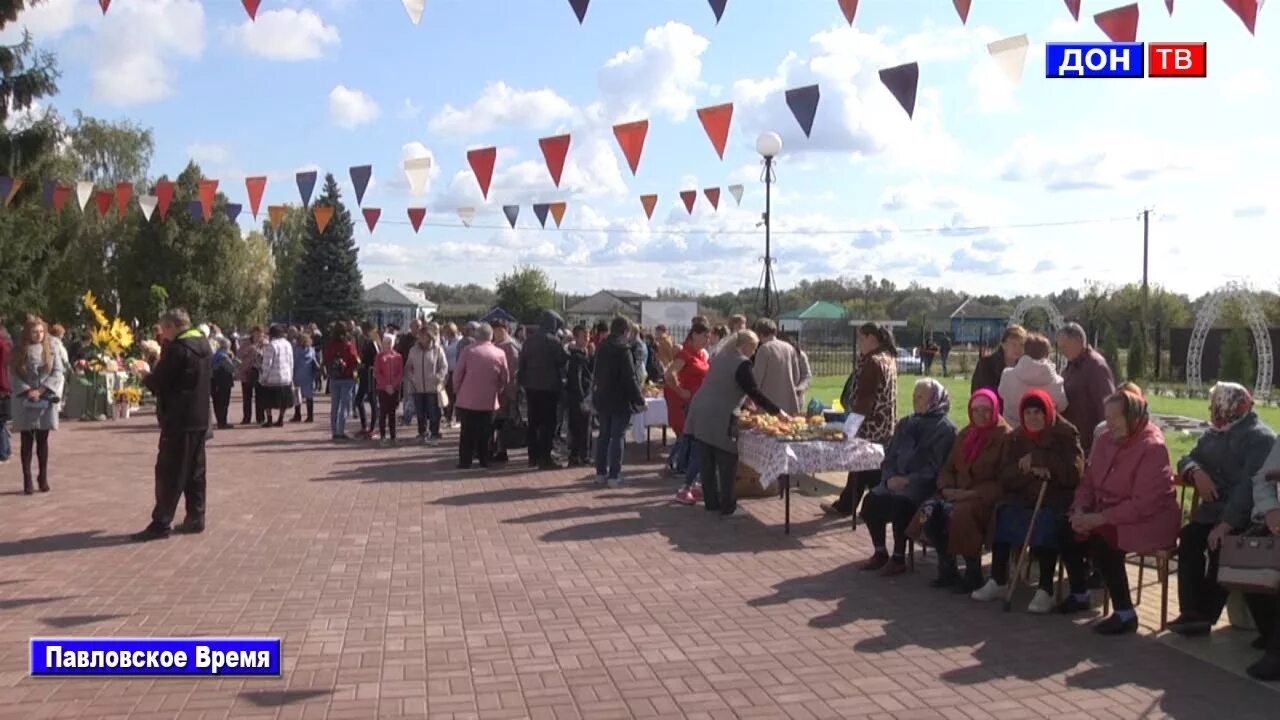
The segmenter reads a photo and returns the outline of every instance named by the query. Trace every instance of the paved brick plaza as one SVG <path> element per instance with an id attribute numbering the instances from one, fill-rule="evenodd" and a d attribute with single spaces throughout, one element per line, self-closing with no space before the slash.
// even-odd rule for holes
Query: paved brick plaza
<path id="1" fill-rule="evenodd" d="M 891 581 L 856 576 L 849 564 L 868 551 L 864 534 L 852 535 L 845 524 L 816 520 L 817 500 L 796 496 L 793 536 L 781 532 L 782 504 L 775 499 L 745 501 L 750 518 L 730 522 L 667 502 L 672 489 L 652 465 L 633 471 L 634 485 L 620 490 L 597 488 L 574 471 L 529 475 L 520 467 L 490 476 L 456 472 L 451 446 L 382 450 L 362 444 L 332 445 L 323 412 L 316 424 L 220 432 L 210 447 L 210 530 L 205 534 L 138 546 L 120 543 L 149 520 L 156 429 L 150 416 L 119 423 L 67 423 L 53 438 L 52 494 L 22 497 L 17 461 L 0 467 L 0 718 L 591 718 L 1040 718 L 1274 718 L 1277 694 L 1151 638 L 1099 639 L 1065 619 L 1009 614 L 924 587 L 931 568 Z M 27 677 L 27 639 L 31 636 L 278 635 L 284 639 L 286 673 L 280 680 L 34 680 Z M 1154 587 L 1143 610 L 1156 607 Z"/>

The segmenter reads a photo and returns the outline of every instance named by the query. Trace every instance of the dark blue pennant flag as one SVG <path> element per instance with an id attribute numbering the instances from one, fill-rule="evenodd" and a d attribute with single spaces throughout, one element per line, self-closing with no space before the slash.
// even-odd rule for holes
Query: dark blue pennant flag
<path id="1" fill-rule="evenodd" d="M 510 225 L 513 229 L 515 228 L 520 209 L 520 205 L 503 205 L 503 211 Z"/>
<path id="2" fill-rule="evenodd" d="M 201 202 L 197 200 L 187 202 L 187 209 L 192 220 L 196 222 L 204 222 L 204 217 L 203 206 Z"/>
<path id="3" fill-rule="evenodd" d="M 227 217 L 230 222 L 235 223 L 242 211 L 242 205 L 235 203 L 229 203 L 225 206 L 224 210 Z"/>
<path id="4" fill-rule="evenodd" d="M 364 195 L 371 177 L 372 170 L 371 165 L 364 165 L 350 167 L 350 175 L 355 191 L 358 206 L 362 204 Z"/>
<path id="5" fill-rule="evenodd" d="M 819 85 L 808 86 L 787 90 L 785 94 L 786 102 L 807 138 L 809 137 L 813 126 L 820 97 Z"/>
<path id="6" fill-rule="evenodd" d="M 309 204 L 317 181 L 317 171 L 308 171 L 296 173 L 297 184 L 304 207 Z"/>
<path id="7" fill-rule="evenodd" d="M 589 4 L 589 0 L 569 0 L 569 3 L 574 11 L 581 25 L 584 21 L 586 12 Z"/>
<path id="8" fill-rule="evenodd" d="M 727 4 L 727 0 L 709 0 L 710 5 L 715 15 L 717 24 L 719 23 L 722 18 L 724 12 Z"/>
<path id="9" fill-rule="evenodd" d="M 534 204 L 533 207 L 534 212 L 542 227 L 545 228 L 545 227 L 550 205 L 546 203 L 542 203 L 540 204 Z"/>
<path id="10" fill-rule="evenodd" d="M 912 118 L 916 101 L 919 76 L 919 65 L 913 62 L 879 71 L 880 79 L 902 106 L 910 118 Z"/>

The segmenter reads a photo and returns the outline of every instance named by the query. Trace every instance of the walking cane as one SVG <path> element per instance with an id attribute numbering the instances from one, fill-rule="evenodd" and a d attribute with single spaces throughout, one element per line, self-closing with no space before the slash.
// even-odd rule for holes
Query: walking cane
<path id="1" fill-rule="evenodd" d="M 1015 574 L 1009 580 L 1008 587 L 1003 605 L 1003 612 L 1011 612 L 1013 595 L 1016 589 L 1018 581 L 1024 573 L 1029 552 L 1029 548 L 1038 513 L 1041 508 L 1047 487 L 1049 481 L 1045 480 L 1041 485 L 1029 525 L 1019 557 Z"/>

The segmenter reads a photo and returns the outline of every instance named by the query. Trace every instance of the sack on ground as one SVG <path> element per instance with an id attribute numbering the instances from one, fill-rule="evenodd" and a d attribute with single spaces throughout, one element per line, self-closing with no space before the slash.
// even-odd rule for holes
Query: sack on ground
<path id="1" fill-rule="evenodd" d="M 763 487 L 758 473 L 744 464 L 739 463 L 735 483 L 735 492 L 738 498 L 756 498 L 774 496 L 776 488 L 768 490 Z"/>

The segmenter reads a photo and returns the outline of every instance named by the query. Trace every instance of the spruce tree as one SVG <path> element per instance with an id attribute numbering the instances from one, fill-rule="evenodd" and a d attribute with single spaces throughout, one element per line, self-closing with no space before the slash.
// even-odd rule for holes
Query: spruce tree
<path id="1" fill-rule="evenodd" d="M 355 245 L 351 215 L 341 201 L 341 194 L 337 183 L 332 174 L 326 174 L 323 191 L 312 207 L 329 206 L 334 208 L 333 216 L 323 232 L 318 227 L 314 212 L 307 212 L 307 227 L 302 256 L 298 263 L 294 280 L 294 303 L 292 318 L 295 322 L 307 323 L 314 322 L 324 327 L 337 320 L 361 319 L 363 312 L 363 280 L 358 264 L 358 249 Z"/>
<path id="2" fill-rule="evenodd" d="M 1117 336 L 1113 326 L 1108 323 L 1104 329 L 1102 343 L 1102 354 L 1113 374 L 1117 374 L 1119 369 L 1119 348 Z"/>
<path id="3" fill-rule="evenodd" d="M 1256 371 L 1248 332 L 1243 326 L 1236 326 L 1226 333 L 1222 341 L 1220 355 L 1219 380 L 1239 383 L 1247 386 L 1252 384 L 1256 379 Z"/>
<path id="4" fill-rule="evenodd" d="M 1127 358 L 1126 379 L 1130 381 L 1139 381 L 1145 377 L 1146 369 L 1146 349 L 1145 328 L 1139 323 L 1132 334 Z"/>

